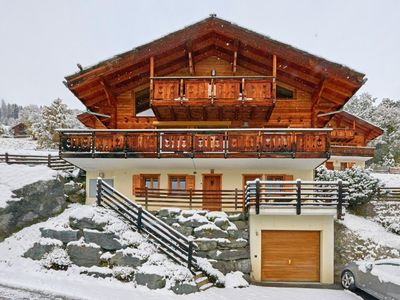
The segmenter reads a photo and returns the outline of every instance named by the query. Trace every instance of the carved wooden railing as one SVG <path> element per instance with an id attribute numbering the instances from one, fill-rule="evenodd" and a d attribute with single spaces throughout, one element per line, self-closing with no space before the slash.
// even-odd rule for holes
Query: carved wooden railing
<path id="1" fill-rule="evenodd" d="M 331 140 L 334 141 L 348 141 L 352 140 L 355 136 L 355 131 L 356 130 L 352 129 L 334 128 L 331 133 Z"/>
<path id="2" fill-rule="evenodd" d="M 60 155 L 66 157 L 152 157 L 222 157 L 226 158 L 233 157 L 296 157 L 328 157 L 330 152 L 329 129 L 188 129 L 182 130 L 176 129 L 154 129 L 152 130 L 60 130 Z"/>
<path id="3" fill-rule="evenodd" d="M 274 102 L 276 98 L 275 77 L 271 76 L 185 76 L 181 77 L 175 76 L 170 77 L 154 77 L 150 78 L 150 88 L 151 94 L 150 96 L 152 104 L 161 104 L 166 101 L 174 100 L 182 103 L 189 100 L 209 100 L 212 104 L 214 101 L 235 100 L 233 101 L 259 100 L 263 101 L 270 100 Z"/>
<path id="4" fill-rule="evenodd" d="M 351 156 L 370 157 L 374 157 L 375 153 L 375 148 L 373 147 L 350 146 L 335 145 L 331 146 L 332 151 L 332 155 L 337 156 Z"/>

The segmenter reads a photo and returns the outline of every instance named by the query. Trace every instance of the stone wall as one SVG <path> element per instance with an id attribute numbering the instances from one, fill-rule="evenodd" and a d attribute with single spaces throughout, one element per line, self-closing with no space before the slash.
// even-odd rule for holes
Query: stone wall
<path id="1" fill-rule="evenodd" d="M 64 193 L 63 185 L 62 181 L 58 179 L 46 181 L 39 181 L 25 186 L 14 191 L 15 196 L 20 199 L 16 201 L 9 201 L 6 207 L 0 209 L 0 241 L 8 236 L 24 227 L 53 216 L 63 211 L 67 205 Z"/>
<path id="2" fill-rule="evenodd" d="M 249 244 L 248 222 L 245 214 L 241 213 L 226 214 L 225 212 L 212 212 L 193 210 L 170 209 L 164 208 L 155 213 L 157 217 L 173 227 L 186 236 L 192 236 L 195 242 L 198 246 L 195 255 L 206 258 L 210 261 L 214 268 L 218 269 L 224 274 L 234 271 L 240 271 L 249 276 L 251 270 Z"/>

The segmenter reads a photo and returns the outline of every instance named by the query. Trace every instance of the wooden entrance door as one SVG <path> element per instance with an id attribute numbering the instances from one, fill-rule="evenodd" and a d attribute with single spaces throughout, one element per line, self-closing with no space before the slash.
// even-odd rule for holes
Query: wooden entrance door
<path id="1" fill-rule="evenodd" d="M 213 211 L 221 211 L 221 191 L 222 179 L 220 174 L 203 174 L 203 209 Z"/>
<path id="2" fill-rule="evenodd" d="M 320 231 L 274 231 L 266 230 L 262 232 L 262 258 L 261 277 L 263 281 L 299 282 L 320 282 Z"/>

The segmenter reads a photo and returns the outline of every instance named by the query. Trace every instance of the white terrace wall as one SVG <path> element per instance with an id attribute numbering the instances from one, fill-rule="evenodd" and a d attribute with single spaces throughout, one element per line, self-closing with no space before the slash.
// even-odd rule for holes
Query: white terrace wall
<path id="1" fill-rule="evenodd" d="M 100 170 L 92 171 L 88 171 L 86 175 L 87 185 L 87 204 L 91 204 L 95 202 L 95 197 L 89 197 L 89 181 L 98 177 L 100 172 L 104 174 L 104 179 L 114 179 L 114 187 L 129 198 L 134 200 L 132 177 L 133 175 L 144 174 L 160 174 L 160 189 L 168 189 L 168 175 L 176 174 L 180 174 L 195 175 L 195 184 L 195 189 L 201 190 L 203 187 L 202 182 L 203 174 L 211 174 L 211 169 L 197 169 L 195 174 L 194 174 L 193 169 L 131 169 L 127 170 L 114 170 L 104 171 Z M 277 170 L 264 170 L 256 169 L 258 170 L 244 168 L 238 169 L 218 169 L 217 166 L 213 170 L 215 174 L 222 174 L 222 189 L 232 190 L 236 188 L 242 189 L 243 174 L 266 174 L 271 175 L 275 174 L 280 175 L 292 175 L 294 180 L 298 178 L 305 180 L 313 180 L 314 172 L 312 169 L 308 170 L 291 170 L 287 169 Z"/>

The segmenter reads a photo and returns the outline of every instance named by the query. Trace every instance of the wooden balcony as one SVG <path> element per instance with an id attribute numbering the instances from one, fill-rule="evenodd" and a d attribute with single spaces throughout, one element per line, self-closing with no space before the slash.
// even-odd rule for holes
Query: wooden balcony
<path id="1" fill-rule="evenodd" d="M 272 112 L 275 102 L 276 96 L 275 77 L 269 76 L 248 76 L 244 77 L 234 76 L 187 76 L 185 77 L 152 77 L 150 84 L 150 91 L 151 106 L 158 120 L 164 121 L 181 120 L 209 121 L 222 120 L 268 120 Z"/>
<path id="2" fill-rule="evenodd" d="M 72 157 L 113 158 L 139 158 L 143 157 L 152 158 L 260 158 L 277 158 L 281 157 L 302 158 L 325 158 L 329 156 L 330 147 L 329 138 L 330 129 L 187 129 L 183 130 L 175 129 L 154 129 L 152 130 L 60 130 L 60 154 L 62 158 Z"/>
<path id="3" fill-rule="evenodd" d="M 331 155 L 336 156 L 350 156 L 369 157 L 374 157 L 375 152 L 375 148 L 373 147 L 350 146 L 335 145 L 331 146 L 332 151 Z"/>
<path id="4" fill-rule="evenodd" d="M 334 142 L 348 142 L 354 139 L 355 135 L 355 130 L 353 129 L 335 128 L 334 128 L 331 133 L 331 141 Z"/>

